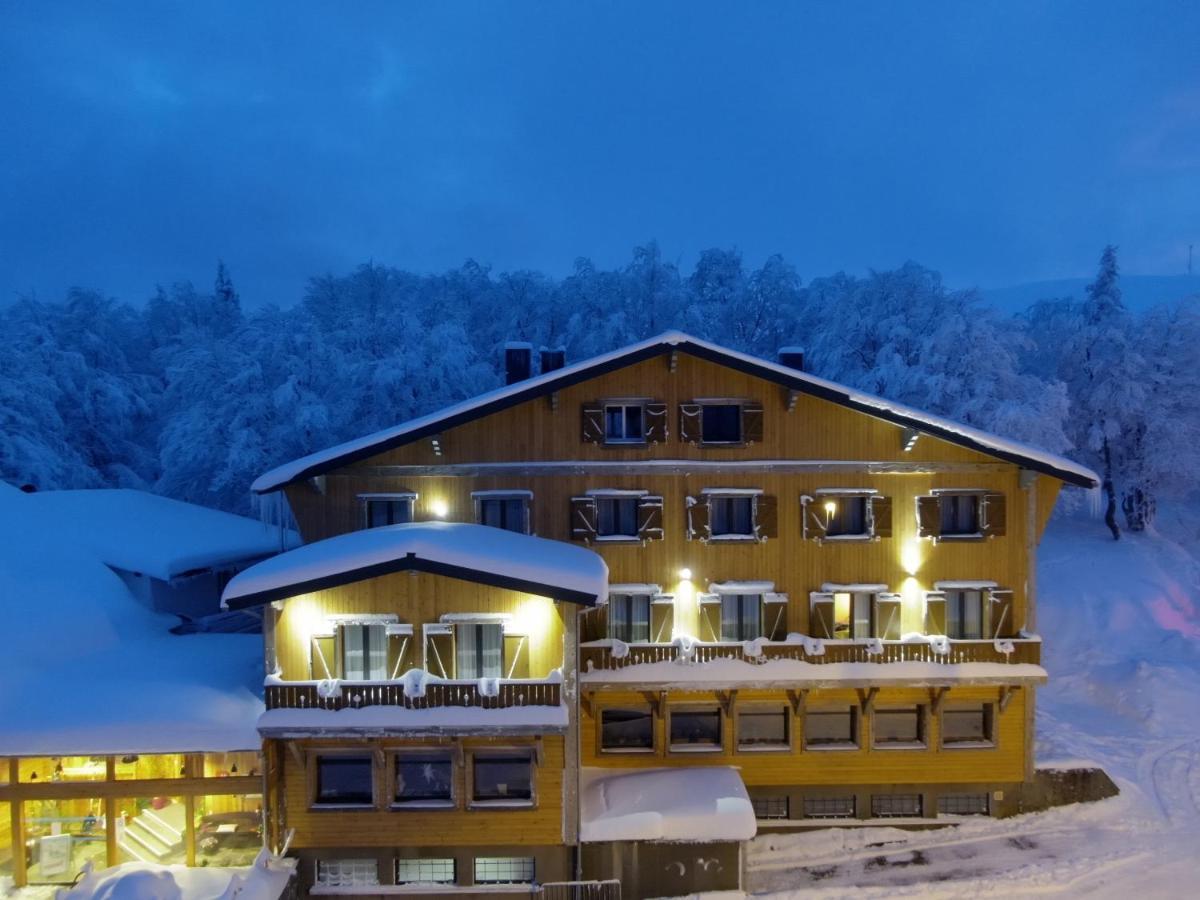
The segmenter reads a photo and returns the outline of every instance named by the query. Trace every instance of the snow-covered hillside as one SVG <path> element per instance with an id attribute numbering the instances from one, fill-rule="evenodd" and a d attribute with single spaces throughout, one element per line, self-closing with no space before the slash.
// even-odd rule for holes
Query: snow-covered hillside
<path id="1" fill-rule="evenodd" d="M 1053 767 L 1081 762 L 1101 765 L 1121 786 L 1119 798 L 1004 820 L 967 821 L 956 829 L 910 832 L 888 828 L 833 830 L 758 837 L 749 851 L 749 886 L 755 894 L 784 897 L 899 896 L 964 897 L 1082 896 L 1128 900 L 1191 895 L 1200 869 L 1194 857 L 1200 846 L 1200 623 L 1200 517 L 1183 505 L 1162 510 L 1158 534 L 1128 535 L 1115 544 L 1097 519 L 1073 518 L 1053 521 L 1042 545 L 1039 560 L 1041 631 L 1046 641 L 1045 663 L 1052 681 L 1038 696 L 1039 765 Z"/>

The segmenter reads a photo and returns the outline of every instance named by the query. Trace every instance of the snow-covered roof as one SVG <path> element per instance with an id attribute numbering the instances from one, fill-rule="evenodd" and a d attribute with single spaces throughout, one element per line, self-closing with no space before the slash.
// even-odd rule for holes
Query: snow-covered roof
<path id="1" fill-rule="evenodd" d="M 309 544 L 260 562 L 235 576 L 225 588 L 221 602 L 230 609 L 244 608 L 398 571 L 424 571 L 592 606 L 607 594 L 607 565 L 599 555 L 583 547 L 480 525 L 444 522 L 422 522 L 372 528 L 344 534 Z"/>
<path id="2" fill-rule="evenodd" d="M 581 775 L 581 822 L 580 839 L 585 842 L 626 841 L 662 841 L 695 842 L 750 840 L 756 833 L 756 820 L 752 805 L 739 772 L 735 768 L 714 766 L 632 771 L 583 767 Z"/>
<path id="3" fill-rule="evenodd" d="M 265 556 L 301 543 L 297 533 L 252 519 L 137 490 L 123 489 L 41 491 L 28 495 L 27 508 L 36 510 L 48 522 L 53 522 L 61 540 L 90 548 L 107 565 L 165 580 L 190 571 Z"/>
<path id="4" fill-rule="evenodd" d="M 1099 477 L 1088 468 L 1056 454 L 1051 453 L 823 379 L 797 369 L 729 349 L 677 331 L 669 331 L 643 341 L 506 386 L 399 425 L 313 453 L 270 470 L 256 479 L 251 488 L 258 494 L 277 490 L 287 485 L 360 460 L 596 376 L 671 351 L 687 353 L 877 417 L 1034 470 L 1082 487 L 1098 487 Z"/>
<path id="5" fill-rule="evenodd" d="M 4 689 L 0 693 L 0 756 L 222 751 L 253 749 L 261 744 L 254 726 L 264 706 L 257 695 L 261 682 L 261 636 L 202 634 L 179 636 L 169 633 L 178 618 L 156 613 L 141 604 L 89 543 L 63 539 L 60 509 L 0 483 L 0 595 L 6 626 Z"/>

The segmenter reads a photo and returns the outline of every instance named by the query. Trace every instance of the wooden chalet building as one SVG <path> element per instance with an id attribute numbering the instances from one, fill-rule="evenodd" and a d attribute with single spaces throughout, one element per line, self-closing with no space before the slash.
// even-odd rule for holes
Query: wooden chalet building
<path id="1" fill-rule="evenodd" d="M 263 734 L 268 839 L 299 857 L 302 887 L 312 893 L 364 894 L 483 891 L 584 880 L 619 882 L 625 898 L 739 887 L 742 843 L 760 830 L 845 825 L 884 819 L 899 824 L 1018 811 L 1033 772 L 1035 688 L 1044 682 L 1034 576 L 1038 542 L 1062 485 L 1094 486 L 1095 474 L 1067 460 L 815 378 L 786 350 L 775 364 L 673 332 L 574 365 L 544 351 L 535 377 L 528 344 L 507 347 L 509 385 L 482 397 L 282 466 L 254 483 L 257 493 L 283 491 L 307 544 L 236 576 L 224 594 L 229 608 L 264 607 L 267 673 Z"/>

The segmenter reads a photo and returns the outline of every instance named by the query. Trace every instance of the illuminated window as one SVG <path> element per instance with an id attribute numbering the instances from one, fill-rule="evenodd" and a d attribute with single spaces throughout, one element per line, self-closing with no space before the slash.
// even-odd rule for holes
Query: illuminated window
<path id="1" fill-rule="evenodd" d="M 214 866 L 244 866 L 252 864 L 262 846 L 262 799 L 260 795 L 215 795 L 195 798 L 195 830 L 196 850 L 199 864 Z"/>
<path id="2" fill-rule="evenodd" d="M 868 498 L 859 496 L 840 496 L 826 501 L 833 508 L 827 511 L 828 518 L 825 533 L 827 537 L 850 536 L 864 536 L 870 533 L 867 511 Z"/>
<path id="3" fill-rule="evenodd" d="M 141 862 L 148 852 L 155 861 L 164 864 L 183 864 L 186 858 L 185 837 L 187 826 L 187 810 L 183 798 L 156 796 L 120 799 L 116 800 L 119 823 L 118 834 L 119 862 Z M 104 842 L 104 829 L 97 825 L 95 840 Z"/>

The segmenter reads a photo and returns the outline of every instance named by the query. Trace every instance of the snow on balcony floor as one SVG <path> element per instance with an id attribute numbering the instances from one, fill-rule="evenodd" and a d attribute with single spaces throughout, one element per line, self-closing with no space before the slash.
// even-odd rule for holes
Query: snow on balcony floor
<path id="1" fill-rule="evenodd" d="M 696 767 L 618 772 L 608 769 L 584 767 L 581 776 L 581 840 L 585 842 L 622 841 L 675 841 L 698 842 L 748 840 L 755 836 L 757 828 L 753 807 L 739 773 L 734 767 Z"/>

